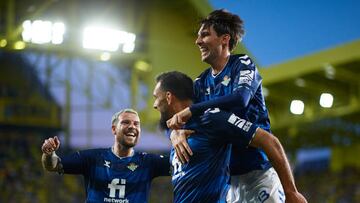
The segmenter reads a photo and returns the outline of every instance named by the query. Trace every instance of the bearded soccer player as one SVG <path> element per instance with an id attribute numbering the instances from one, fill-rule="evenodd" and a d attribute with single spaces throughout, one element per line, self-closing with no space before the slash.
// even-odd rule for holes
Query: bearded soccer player
<path id="1" fill-rule="evenodd" d="M 270 139 L 265 139 L 273 136 L 249 122 L 236 116 L 232 113 L 224 112 L 216 108 L 208 110 L 202 115 L 197 117 L 193 117 L 186 123 L 185 128 L 193 131 L 192 135 L 188 137 L 188 141 L 193 153 L 188 163 L 182 164 L 175 152 L 175 148 L 171 149 L 170 160 L 173 168 L 172 173 L 172 181 L 174 188 L 174 203 L 188 203 L 192 202 L 201 203 L 210 203 L 225 202 L 228 189 L 229 173 L 228 168 L 231 149 L 231 143 L 236 143 L 245 148 L 250 142 L 259 144 L 263 147 L 266 142 L 269 149 L 268 153 L 272 155 L 280 156 L 281 151 L 270 142 Z M 155 99 L 154 106 L 161 114 L 160 124 L 166 129 L 166 120 L 170 118 L 176 113 L 188 107 L 192 104 L 193 94 L 193 83 L 191 78 L 182 73 L 175 71 L 160 74 L 156 80 L 157 83 L 153 92 Z M 173 132 L 168 131 L 168 135 Z"/>
<path id="2" fill-rule="evenodd" d="M 114 138 L 114 143 L 112 147 L 101 149 L 92 149 L 80 151 L 66 156 L 58 156 L 55 152 L 60 147 L 60 141 L 57 137 L 46 139 L 42 146 L 42 163 L 45 170 L 68 174 L 82 174 L 85 180 L 86 199 L 86 203 L 112 202 L 125 203 L 147 203 L 152 179 L 159 176 L 165 176 L 169 175 L 170 167 L 168 157 L 140 152 L 136 152 L 133 148 L 138 142 L 140 138 L 140 120 L 136 111 L 131 109 L 124 109 L 114 114 L 111 121 Z"/>

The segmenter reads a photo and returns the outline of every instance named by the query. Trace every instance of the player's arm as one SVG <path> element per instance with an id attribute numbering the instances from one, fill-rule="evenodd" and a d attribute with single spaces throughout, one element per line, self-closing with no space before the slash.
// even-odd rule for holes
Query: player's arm
<path id="1" fill-rule="evenodd" d="M 260 128 L 258 128 L 250 144 L 250 146 L 259 148 L 263 149 L 277 173 L 278 174 L 286 195 L 286 202 L 296 202 L 303 203 L 307 202 L 306 200 L 297 190 L 290 166 L 283 148 L 280 142 L 277 137 L 266 131 Z"/>
<path id="2" fill-rule="evenodd" d="M 233 93 L 231 94 L 220 97 L 214 99 L 193 104 L 189 107 L 175 114 L 172 118 L 168 120 L 167 124 L 169 128 L 174 129 L 180 129 L 183 124 L 191 117 L 200 115 L 206 110 L 210 108 L 218 108 L 226 110 L 230 110 L 235 104 L 237 108 L 246 108 L 248 105 L 250 100 L 255 94 L 262 81 L 262 78 L 259 73 L 255 65 L 248 57 L 245 62 L 243 59 L 238 61 L 239 64 L 236 71 L 233 84 Z M 200 88 L 195 82 L 194 88 Z"/>
<path id="3" fill-rule="evenodd" d="M 247 121 L 236 116 L 232 113 L 222 111 L 217 108 L 209 109 L 200 117 L 200 121 L 201 127 L 207 134 L 212 141 L 219 143 L 233 143 L 242 144 L 244 147 L 248 145 L 255 134 L 256 130 L 258 127 Z M 173 146 L 178 157 L 183 164 L 189 161 L 190 157 L 193 154 L 187 142 L 187 138 L 194 131 L 181 129 L 179 130 L 172 130 L 170 137 Z"/>
<path id="4" fill-rule="evenodd" d="M 59 171 L 59 158 L 56 154 L 55 151 L 59 149 L 60 145 L 60 141 L 56 135 L 55 137 L 47 139 L 44 142 L 41 149 L 42 149 L 43 154 L 42 155 L 42 162 L 43 168 L 49 171 Z"/>
<path id="5" fill-rule="evenodd" d="M 60 145 L 60 141 L 56 135 L 55 137 L 51 138 L 45 140 L 41 148 L 43 153 L 42 156 L 42 162 L 43 168 L 49 171 L 61 173 L 74 174 L 85 174 L 87 169 L 91 163 L 91 155 L 87 152 L 78 152 L 74 153 L 64 156 L 59 157 L 55 152 L 59 149 Z"/>
<path id="6" fill-rule="evenodd" d="M 200 115 L 202 128 L 203 128 L 209 133 L 207 134 L 213 137 L 213 138 L 222 142 L 228 142 L 243 146 L 245 147 L 249 145 L 255 134 L 258 126 L 246 120 L 241 118 L 230 112 L 223 111 L 217 108 L 213 108 L 215 109 L 210 109 L 205 112 L 201 117 Z"/>
<path id="7" fill-rule="evenodd" d="M 187 120 L 193 116 L 197 116 L 201 114 L 207 109 L 211 108 L 215 108 L 228 109 L 236 104 L 237 107 L 244 108 L 247 106 L 252 96 L 252 95 L 251 91 L 247 88 L 241 88 L 241 92 L 240 90 L 236 92 L 233 94 L 220 97 L 219 97 L 215 99 L 194 104 L 177 113 L 170 119 L 167 122 L 168 127 L 172 129 L 179 129 L 185 124 Z"/>
<path id="8" fill-rule="evenodd" d="M 170 176 L 170 167 L 169 156 L 150 154 L 151 158 L 152 172 L 152 177 L 165 176 Z"/>

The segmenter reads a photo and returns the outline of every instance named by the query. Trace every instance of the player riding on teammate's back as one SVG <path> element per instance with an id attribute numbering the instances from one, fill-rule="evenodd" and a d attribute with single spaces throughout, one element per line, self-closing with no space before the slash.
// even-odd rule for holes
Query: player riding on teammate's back
<path id="1" fill-rule="evenodd" d="M 168 126 L 173 129 L 180 129 L 185 122 L 190 118 L 198 115 L 208 108 L 217 108 L 228 110 L 270 132 L 270 124 L 267 110 L 262 92 L 262 79 L 253 61 L 246 55 L 231 55 L 231 51 L 235 48 L 237 44 L 241 39 L 244 33 L 243 26 L 243 22 L 240 17 L 224 10 L 215 10 L 202 20 L 196 41 L 201 53 L 201 60 L 208 63 L 211 67 L 204 71 L 195 81 L 194 87 L 195 91 L 196 103 L 176 114 L 168 122 Z M 283 202 L 286 197 L 291 202 L 306 202 L 305 198 L 297 191 L 290 171 L 284 167 L 288 165 L 286 157 L 279 163 L 271 163 L 262 149 L 251 147 L 244 148 L 234 145 L 232 150 L 230 170 L 232 175 L 231 182 L 231 187 L 228 198 L 228 202 L 252 202 L 260 200 L 268 202 Z M 271 164 L 276 169 L 277 173 L 273 169 Z"/>

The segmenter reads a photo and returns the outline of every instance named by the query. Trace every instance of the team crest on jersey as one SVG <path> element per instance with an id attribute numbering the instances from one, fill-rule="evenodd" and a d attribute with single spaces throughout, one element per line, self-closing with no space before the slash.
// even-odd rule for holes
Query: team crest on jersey
<path id="1" fill-rule="evenodd" d="M 225 75 L 222 82 L 221 83 L 226 86 L 228 86 L 229 82 L 230 82 L 231 78 L 228 77 L 230 76 Z"/>
<path id="2" fill-rule="evenodd" d="M 134 163 L 128 163 L 130 164 L 126 167 L 132 171 L 135 171 L 138 167 L 139 166 Z"/>

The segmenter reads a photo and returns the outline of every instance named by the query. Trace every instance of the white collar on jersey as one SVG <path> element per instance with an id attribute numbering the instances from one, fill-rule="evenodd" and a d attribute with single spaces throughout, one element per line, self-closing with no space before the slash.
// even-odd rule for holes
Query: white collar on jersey
<path id="1" fill-rule="evenodd" d="M 134 155 L 134 151 L 133 148 L 129 156 L 119 156 L 114 152 L 114 148 L 112 145 L 111 150 L 111 152 L 117 157 L 121 159 L 131 157 Z"/>
<path id="2" fill-rule="evenodd" d="M 225 68 L 229 61 L 231 55 L 230 54 L 227 58 L 227 60 L 222 70 L 216 74 L 213 74 L 213 68 L 211 68 L 211 74 L 213 78 L 214 78 L 222 73 L 222 72 Z"/>

